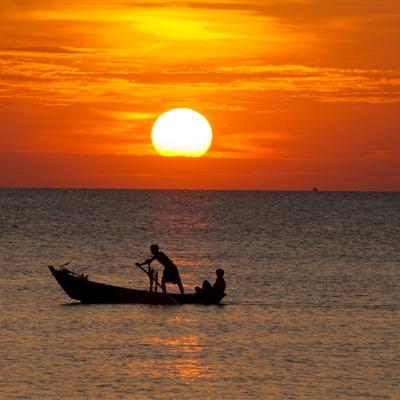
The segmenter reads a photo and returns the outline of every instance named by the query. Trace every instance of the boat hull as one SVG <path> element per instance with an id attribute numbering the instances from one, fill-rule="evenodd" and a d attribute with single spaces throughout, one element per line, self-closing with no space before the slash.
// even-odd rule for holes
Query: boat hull
<path id="1" fill-rule="evenodd" d="M 87 277 L 77 275 L 65 268 L 57 269 L 49 265 L 51 273 L 69 297 L 86 304 L 107 304 L 130 303 L 142 304 L 165 305 L 188 304 L 218 304 L 225 295 L 220 296 L 217 298 L 214 296 L 206 298 L 195 294 L 187 294 L 183 295 L 177 294 L 165 294 L 161 292 L 151 292 L 143 290 L 132 289 L 94 282 L 87 279 Z"/>

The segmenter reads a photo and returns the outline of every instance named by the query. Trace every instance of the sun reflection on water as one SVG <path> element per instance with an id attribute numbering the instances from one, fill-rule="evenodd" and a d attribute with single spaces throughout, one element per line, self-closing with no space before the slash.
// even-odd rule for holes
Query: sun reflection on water
<path id="1" fill-rule="evenodd" d="M 187 335 L 189 336 L 161 339 L 163 338 L 155 338 L 152 340 L 154 345 L 158 346 L 163 348 L 163 351 L 170 353 L 175 353 L 180 354 L 185 353 L 201 353 L 203 350 L 202 346 L 199 343 L 199 337 L 195 335 Z"/>
<path id="2" fill-rule="evenodd" d="M 145 370 L 148 377 L 157 379 L 164 378 L 178 378 L 189 379 L 209 377 L 215 377 L 215 370 L 206 362 L 206 358 L 204 354 L 205 350 L 201 343 L 198 335 L 187 335 L 180 337 L 173 337 L 165 338 L 157 337 L 149 338 L 149 344 L 152 348 L 151 355 L 158 354 L 158 358 L 141 358 L 129 364 L 129 375 L 136 377 L 142 374 Z M 180 318 L 176 317 L 176 322 L 181 323 Z"/>
<path id="3" fill-rule="evenodd" d="M 183 316 L 177 315 L 175 315 L 168 318 L 167 322 L 168 324 L 183 325 L 194 325 L 194 324 L 196 320 L 192 318 L 190 318 Z"/>

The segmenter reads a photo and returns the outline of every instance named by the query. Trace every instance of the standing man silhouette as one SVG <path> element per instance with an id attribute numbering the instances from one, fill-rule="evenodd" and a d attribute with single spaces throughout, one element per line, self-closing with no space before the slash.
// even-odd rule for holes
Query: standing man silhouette
<path id="1" fill-rule="evenodd" d="M 184 290 L 181 281 L 177 267 L 167 255 L 159 250 L 159 246 L 156 244 L 150 245 L 150 250 L 152 254 L 151 258 L 145 260 L 141 265 L 149 264 L 155 260 L 162 264 L 164 268 L 161 283 L 162 289 L 165 294 L 166 292 L 166 282 L 170 283 L 177 284 L 179 288 L 182 295 L 184 294 Z"/>

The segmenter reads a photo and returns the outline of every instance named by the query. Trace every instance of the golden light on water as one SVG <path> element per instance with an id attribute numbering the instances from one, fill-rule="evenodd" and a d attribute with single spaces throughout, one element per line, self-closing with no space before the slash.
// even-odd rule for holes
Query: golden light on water
<path id="1" fill-rule="evenodd" d="M 216 373 L 216 366 L 209 363 L 204 362 L 204 358 L 201 356 L 204 352 L 204 348 L 200 342 L 200 338 L 196 335 L 188 335 L 181 337 L 173 337 L 167 338 L 155 337 L 148 340 L 152 348 L 157 348 L 160 354 L 169 354 L 169 359 L 158 358 L 144 359 L 137 359 L 134 364 L 128 366 L 130 376 L 135 377 L 140 377 L 143 370 L 148 371 L 148 377 L 157 379 L 164 378 L 179 378 L 185 380 L 189 379 L 208 378 L 214 377 Z"/>
<path id="2" fill-rule="evenodd" d="M 159 116 L 152 128 L 152 138 L 153 146 L 160 155 L 169 157 L 173 156 L 196 157 L 202 157 L 208 150 L 212 141 L 212 129 L 206 118 L 201 114 L 193 110 L 186 108 L 177 108 L 168 111 Z"/>

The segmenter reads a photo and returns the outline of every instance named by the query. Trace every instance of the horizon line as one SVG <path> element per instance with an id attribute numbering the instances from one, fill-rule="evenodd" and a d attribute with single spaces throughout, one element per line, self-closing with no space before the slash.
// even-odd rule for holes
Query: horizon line
<path id="1" fill-rule="evenodd" d="M 105 190 L 114 191 L 199 191 L 230 192 L 234 191 L 241 192 L 276 192 L 311 193 L 400 193 L 400 189 L 392 190 L 381 190 L 369 189 L 365 190 L 357 189 L 321 189 L 317 188 L 305 189 L 279 189 L 257 188 L 211 188 L 142 188 L 112 187 L 77 187 L 59 186 L 55 187 L 43 186 L 0 186 L 0 190 L 70 190 L 107 191 Z"/>

